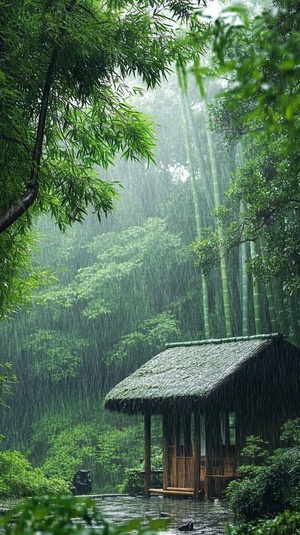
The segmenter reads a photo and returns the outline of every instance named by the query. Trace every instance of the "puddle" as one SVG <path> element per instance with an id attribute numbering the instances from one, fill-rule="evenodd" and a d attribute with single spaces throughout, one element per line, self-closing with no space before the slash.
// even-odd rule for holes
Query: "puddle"
<path id="1" fill-rule="evenodd" d="M 125 523 L 134 518 L 143 518 L 146 523 L 149 519 L 156 518 L 170 517 L 171 522 L 167 530 L 163 532 L 167 535 L 179 535 L 184 532 L 178 529 L 189 522 L 193 522 L 193 530 L 189 532 L 192 535 L 222 535 L 226 532 L 224 526 L 229 520 L 228 512 L 224 503 L 218 500 L 212 501 L 196 501 L 189 499 L 174 499 L 158 496 L 151 496 L 148 500 L 138 497 L 118 496 L 120 497 L 108 497 L 96 499 L 96 503 L 104 518 L 118 524 Z"/>

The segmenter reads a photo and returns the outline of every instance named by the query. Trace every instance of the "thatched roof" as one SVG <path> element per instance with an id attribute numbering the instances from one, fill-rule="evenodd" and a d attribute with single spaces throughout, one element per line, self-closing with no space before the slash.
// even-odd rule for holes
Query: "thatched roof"
<path id="1" fill-rule="evenodd" d="M 205 399 L 218 389 L 221 385 L 232 377 L 244 365 L 272 345 L 276 347 L 281 343 L 292 345 L 284 341 L 282 335 L 276 334 L 256 336 L 233 338 L 176 344 L 169 344 L 166 350 L 158 354 L 113 388 L 105 398 L 105 407 L 111 411 L 136 412 L 142 412 L 147 408 L 156 406 L 160 403 L 192 399 Z"/>

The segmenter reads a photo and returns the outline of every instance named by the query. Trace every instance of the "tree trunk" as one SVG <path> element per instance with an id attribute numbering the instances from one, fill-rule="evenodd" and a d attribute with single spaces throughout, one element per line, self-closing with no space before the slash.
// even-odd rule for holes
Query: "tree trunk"
<path id="1" fill-rule="evenodd" d="M 26 191 L 21 195 L 5 210 L 0 215 L 0 234 L 3 232 L 14 223 L 32 206 L 38 195 L 39 185 L 40 166 L 42 154 L 46 121 L 53 79 L 58 53 L 58 45 L 55 45 L 50 58 L 45 80 L 40 106 L 39 118 L 38 120 L 36 138 L 32 153 L 31 173 Z M 67 13 L 71 12 L 78 0 L 71 0 L 65 7 Z M 63 20 L 60 32 L 61 39 L 65 31 L 65 23 Z"/>
<path id="2" fill-rule="evenodd" d="M 221 257 L 220 261 L 223 295 L 223 303 L 225 320 L 226 336 L 229 337 L 233 335 L 232 329 L 230 303 L 230 297 L 228 277 L 227 267 L 224 248 L 221 248 Z M 215 208 L 221 205 L 220 191 L 216 158 L 212 135 L 212 134 L 207 125 L 207 106 L 204 100 L 204 112 L 206 127 L 206 132 L 210 161 L 212 182 L 213 184 L 214 200 Z M 223 233 L 221 225 L 216 226 L 220 236 L 222 239 Z"/>
<path id="3" fill-rule="evenodd" d="M 261 326 L 261 319 L 260 304 L 260 300 L 258 283 L 254 283 L 256 284 L 253 284 L 253 295 L 254 311 L 255 333 L 256 334 L 261 334 L 262 327 Z M 256 246 L 254 241 L 250 242 L 250 250 L 251 258 L 254 258 L 256 255 Z"/>
<path id="4" fill-rule="evenodd" d="M 196 173 L 194 163 L 194 158 L 188 126 L 188 117 L 186 96 L 180 92 L 180 100 L 183 126 L 183 130 L 188 161 L 188 165 L 192 192 L 195 215 L 197 238 L 201 238 L 202 229 L 203 225 L 201 215 L 200 205 L 198 196 L 199 190 L 196 177 Z M 202 304 L 204 324 L 204 335 L 206 339 L 210 338 L 209 309 L 208 294 L 207 281 L 206 277 L 202 274 L 201 279 L 203 304 Z"/>

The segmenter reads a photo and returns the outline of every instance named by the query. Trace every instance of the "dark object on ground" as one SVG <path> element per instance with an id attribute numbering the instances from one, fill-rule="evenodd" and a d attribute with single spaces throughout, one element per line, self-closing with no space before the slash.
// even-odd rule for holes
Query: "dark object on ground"
<path id="1" fill-rule="evenodd" d="M 194 528 L 193 522 L 191 521 L 190 521 L 185 524 L 179 527 L 179 531 L 192 531 Z"/>
<path id="2" fill-rule="evenodd" d="M 92 489 L 92 487 L 90 473 L 88 470 L 78 470 L 75 474 L 73 479 L 73 483 L 74 487 L 73 492 L 74 495 L 85 495 L 90 493 Z"/>

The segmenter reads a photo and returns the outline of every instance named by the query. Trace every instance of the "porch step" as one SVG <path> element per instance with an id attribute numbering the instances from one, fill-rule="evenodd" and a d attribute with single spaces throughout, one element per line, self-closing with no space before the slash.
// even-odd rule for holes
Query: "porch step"
<path id="1" fill-rule="evenodd" d="M 172 488 L 162 489 L 154 488 L 150 488 L 149 491 L 151 493 L 179 495 L 188 495 L 193 496 L 195 491 L 191 488 L 180 488 L 170 487 Z"/>

